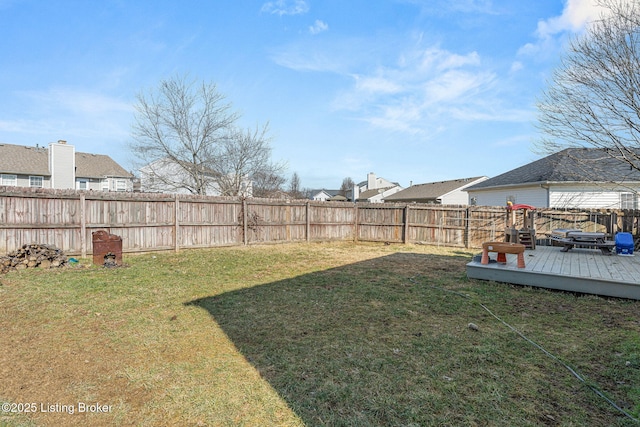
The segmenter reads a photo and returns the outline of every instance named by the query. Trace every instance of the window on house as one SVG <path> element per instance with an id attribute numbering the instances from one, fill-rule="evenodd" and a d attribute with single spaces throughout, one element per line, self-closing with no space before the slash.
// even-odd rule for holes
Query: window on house
<path id="1" fill-rule="evenodd" d="M 43 187 L 43 177 L 41 176 L 30 176 L 29 179 L 29 183 L 30 187 L 34 187 L 41 188 Z"/>
<path id="2" fill-rule="evenodd" d="M 621 202 L 621 209 L 637 209 L 637 198 L 635 193 L 622 193 L 620 194 Z"/>
<path id="3" fill-rule="evenodd" d="M 17 175 L 3 174 L 1 175 L 0 176 L 0 185 L 9 186 L 17 186 Z"/>
<path id="4" fill-rule="evenodd" d="M 116 191 L 126 191 L 126 181 L 124 180 L 116 180 Z"/>
<path id="5" fill-rule="evenodd" d="M 77 182 L 78 188 L 80 190 L 87 190 L 88 188 L 88 184 L 87 180 L 78 180 L 78 184 Z"/>
<path id="6" fill-rule="evenodd" d="M 102 191 L 110 191 L 109 184 L 109 180 L 107 179 L 105 180 L 103 180 L 101 186 Z"/>

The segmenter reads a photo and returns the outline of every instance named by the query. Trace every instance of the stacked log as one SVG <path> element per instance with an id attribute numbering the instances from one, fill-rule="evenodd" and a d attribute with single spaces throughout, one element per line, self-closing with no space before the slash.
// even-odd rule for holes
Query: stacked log
<path id="1" fill-rule="evenodd" d="M 28 268 L 55 268 L 67 265 L 67 258 L 61 250 L 52 245 L 36 244 L 25 244 L 20 248 L 4 256 L 0 256 L 0 274 L 13 270 L 20 270 Z"/>

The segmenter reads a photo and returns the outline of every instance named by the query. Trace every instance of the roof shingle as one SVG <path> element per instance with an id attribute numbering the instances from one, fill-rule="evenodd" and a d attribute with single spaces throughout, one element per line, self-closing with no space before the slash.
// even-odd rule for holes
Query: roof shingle
<path id="1" fill-rule="evenodd" d="M 386 201 L 420 200 L 434 200 L 446 194 L 481 178 L 483 177 L 473 177 L 471 178 L 467 178 L 444 181 L 419 184 L 414 185 L 390 196 L 384 199 Z"/>
<path id="2" fill-rule="evenodd" d="M 582 182 L 640 182 L 640 171 L 631 167 L 625 162 L 602 149 L 586 148 L 568 148 L 484 181 L 467 188 L 467 190 L 474 190 L 523 184 L 536 183 Z"/>
<path id="3" fill-rule="evenodd" d="M 48 148 L 39 146 L 33 147 L 9 144 L 0 144 L 0 172 L 16 174 L 50 176 L 48 160 Z M 75 152 L 76 172 L 76 176 L 84 178 L 119 177 L 133 178 L 133 176 L 107 155 L 85 153 L 79 152 Z"/>

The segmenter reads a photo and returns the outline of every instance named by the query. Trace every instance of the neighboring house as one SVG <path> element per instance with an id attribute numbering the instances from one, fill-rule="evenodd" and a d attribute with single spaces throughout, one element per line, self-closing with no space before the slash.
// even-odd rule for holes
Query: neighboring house
<path id="1" fill-rule="evenodd" d="M 193 178 L 180 163 L 166 159 L 159 159 L 142 167 L 139 171 L 140 179 L 140 187 L 142 192 L 154 192 L 180 194 L 192 194 L 195 192 L 188 190 L 198 188 Z M 208 174 L 206 172 L 203 177 L 205 181 L 204 190 L 206 195 L 215 196 L 223 195 L 221 190 L 214 177 L 213 173 Z M 253 191 L 253 182 L 246 177 L 241 177 L 239 185 L 241 192 L 241 196 L 248 197 L 252 197 Z M 234 178 L 230 175 L 229 182 Z"/>
<path id="2" fill-rule="evenodd" d="M 330 190 L 322 189 L 320 190 L 312 190 L 310 197 L 311 200 L 318 201 L 328 201 L 340 195 L 340 190 Z"/>
<path id="3" fill-rule="evenodd" d="M 75 147 L 61 140 L 56 143 L 50 143 L 48 147 L 36 147 L 7 144 L 0 144 L 0 185 L 11 186 L 64 189 L 73 189 L 103 191 L 133 191 L 133 176 L 107 155 L 75 152 Z"/>
<path id="4" fill-rule="evenodd" d="M 350 199 L 355 201 L 377 203 L 382 203 L 384 199 L 404 189 L 397 183 L 391 182 L 383 178 L 377 176 L 372 172 L 367 175 L 367 180 L 354 185 Z"/>
<path id="5" fill-rule="evenodd" d="M 538 207 L 565 208 L 591 208 L 634 209 L 638 208 L 638 192 L 640 188 L 640 171 L 633 169 L 626 163 L 614 157 L 603 149 L 577 148 L 569 148 L 507 172 L 467 188 L 471 204 L 494 206 L 506 205 L 510 201 L 515 204 L 526 204 Z"/>
<path id="6" fill-rule="evenodd" d="M 384 199 L 385 202 L 418 203 L 453 205 L 464 205 L 468 204 L 469 197 L 465 189 L 470 186 L 485 181 L 489 177 L 484 176 L 435 182 L 413 185 Z"/>

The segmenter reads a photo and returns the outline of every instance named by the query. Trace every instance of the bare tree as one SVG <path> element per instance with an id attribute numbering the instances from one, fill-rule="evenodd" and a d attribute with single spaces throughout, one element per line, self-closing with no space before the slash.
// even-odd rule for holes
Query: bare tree
<path id="1" fill-rule="evenodd" d="M 346 197 L 353 188 L 355 184 L 352 178 L 348 177 L 347 177 L 343 179 L 339 192 L 339 194 Z"/>
<path id="2" fill-rule="evenodd" d="M 214 83 L 196 83 L 181 75 L 162 81 L 156 89 L 140 93 L 137 97 L 135 120 L 133 125 L 131 150 L 144 165 L 141 169 L 141 178 L 148 182 L 142 186 L 158 191 L 186 191 L 196 194 L 218 193 L 224 195 L 250 195 L 252 178 L 257 175 L 279 173 L 282 166 L 271 163 L 271 151 L 268 135 L 268 124 L 261 128 L 242 130 L 235 125 L 240 115 L 234 111 Z"/>
<path id="3" fill-rule="evenodd" d="M 216 181 L 223 195 L 236 196 L 246 196 L 252 193 L 249 188 L 250 182 L 259 177 L 270 177 L 272 184 L 278 181 L 276 178 L 280 176 L 285 167 L 284 164 L 272 162 L 268 133 L 268 123 L 261 128 L 257 127 L 253 130 L 232 129 L 226 137 L 222 139 L 219 145 L 208 163 L 209 169 L 213 171 L 217 179 Z"/>
<path id="4" fill-rule="evenodd" d="M 272 173 L 265 170 L 253 175 L 252 186 L 253 184 L 253 196 L 265 198 L 276 197 L 282 192 L 282 188 L 286 181 L 284 177 L 278 173 Z"/>
<path id="5" fill-rule="evenodd" d="M 301 184 L 299 176 L 296 172 L 294 172 L 289 182 L 289 187 L 288 192 L 289 196 L 296 199 L 300 199 L 305 198 L 301 188 Z"/>
<path id="6" fill-rule="evenodd" d="M 597 0 L 604 11 L 600 18 L 589 26 L 585 33 L 571 41 L 559 68 L 554 73 L 551 82 L 538 103 L 538 128 L 544 134 L 537 147 L 544 153 L 553 153 L 571 147 L 597 148 L 602 156 L 608 156 L 625 163 L 630 170 L 640 171 L 640 4 L 636 1 L 613 0 Z M 581 174 L 590 173 L 593 177 L 598 174 L 597 166 L 600 161 L 583 164 Z"/>
<path id="7" fill-rule="evenodd" d="M 132 151 L 145 165 L 141 172 L 157 187 L 175 191 L 183 189 L 196 194 L 205 194 L 215 180 L 207 168 L 214 149 L 239 116 L 231 110 L 231 105 L 225 102 L 225 98 L 217 89 L 216 85 L 204 83 L 197 85 L 192 81 L 188 82 L 185 77 L 176 77 L 171 79 L 161 81 L 157 89 L 146 93 L 140 92 L 137 97 L 135 120 L 132 130 L 133 142 L 131 146 Z"/>

